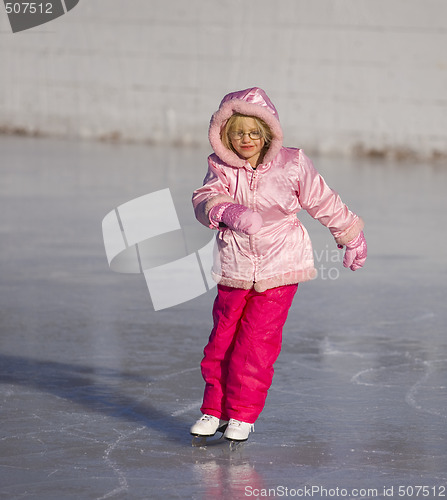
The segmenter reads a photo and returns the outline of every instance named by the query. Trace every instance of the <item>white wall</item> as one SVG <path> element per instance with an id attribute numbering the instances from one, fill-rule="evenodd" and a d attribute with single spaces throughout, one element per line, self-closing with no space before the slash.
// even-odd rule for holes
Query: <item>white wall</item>
<path id="1" fill-rule="evenodd" d="M 411 152 L 428 157 L 447 154 L 447 2 L 443 0 L 262 0 L 247 2 L 232 0 L 82 0 L 71 12 L 54 21 L 28 31 L 12 34 L 4 8 L 0 7 L 0 130 L 91 138 L 109 138 L 153 142 L 188 143 L 205 143 L 209 118 L 226 92 L 252 86 L 263 86 L 279 109 L 287 144 L 328 153 L 377 152 Z"/>

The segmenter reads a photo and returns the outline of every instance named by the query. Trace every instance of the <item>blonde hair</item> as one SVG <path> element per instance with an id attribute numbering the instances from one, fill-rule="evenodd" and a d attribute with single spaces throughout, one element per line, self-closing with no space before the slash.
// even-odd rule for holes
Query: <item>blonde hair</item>
<path id="1" fill-rule="evenodd" d="M 240 128 L 241 123 L 243 119 L 247 118 L 251 118 L 255 121 L 256 125 L 259 130 L 264 141 L 264 150 L 268 149 L 273 138 L 273 135 L 269 126 L 261 119 L 257 117 L 253 116 L 244 115 L 239 113 L 234 113 L 227 121 L 221 133 L 221 139 L 224 146 L 234 152 L 235 151 L 232 145 L 231 140 L 229 136 L 231 132 L 236 130 Z"/>

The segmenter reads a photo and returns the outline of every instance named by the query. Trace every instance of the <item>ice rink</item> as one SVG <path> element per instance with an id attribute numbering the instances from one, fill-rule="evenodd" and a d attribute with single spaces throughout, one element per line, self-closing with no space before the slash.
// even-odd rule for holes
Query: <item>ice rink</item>
<path id="1" fill-rule="evenodd" d="M 199 365 L 210 330 L 214 290 L 172 308 L 154 311 L 143 275 L 114 273 L 107 265 L 100 223 L 106 214 L 122 203 L 167 187 L 171 191 L 184 233 L 187 252 L 193 252 L 210 240 L 211 232 L 194 220 L 190 199 L 193 189 L 201 184 L 206 171 L 207 149 L 182 149 L 0 136 L 1 157 L 0 350 L 1 403 L 0 498 L 8 500 L 192 499 L 196 500 L 274 497 L 341 498 L 438 498 L 447 497 L 447 415 L 446 256 L 447 166 L 441 163 L 397 162 L 381 159 L 312 158 L 318 170 L 354 211 L 365 219 L 369 256 L 365 268 L 354 273 L 342 268 L 341 255 L 327 229 L 305 215 L 300 217 L 311 235 L 319 278 L 300 285 L 284 332 L 283 350 L 275 366 L 275 378 L 264 409 L 248 442 L 232 452 L 225 441 L 205 447 L 191 447 L 190 425 L 198 418 L 203 388 Z"/>

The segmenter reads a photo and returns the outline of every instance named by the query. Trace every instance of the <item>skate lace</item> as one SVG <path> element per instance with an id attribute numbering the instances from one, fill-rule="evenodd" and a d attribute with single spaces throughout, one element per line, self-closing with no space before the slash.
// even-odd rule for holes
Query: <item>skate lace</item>
<path id="1" fill-rule="evenodd" d="M 206 414 L 202 416 L 200 420 L 203 421 L 211 421 L 211 420 L 216 417 L 214 417 L 211 415 Z"/>

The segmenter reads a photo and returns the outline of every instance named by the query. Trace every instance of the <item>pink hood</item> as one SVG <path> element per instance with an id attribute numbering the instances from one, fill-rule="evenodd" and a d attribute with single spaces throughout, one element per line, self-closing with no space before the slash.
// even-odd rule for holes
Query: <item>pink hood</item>
<path id="1" fill-rule="evenodd" d="M 268 163 L 274 159 L 281 149 L 283 140 L 283 135 L 277 110 L 264 91 L 256 86 L 248 89 L 231 93 L 226 95 L 221 102 L 218 110 L 213 115 L 210 122 L 209 133 L 209 140 L 214 151 L 219 158 L 228 164 L 237 167 L 243 167 L 245 164 L 245 160 L 240 158 L 237 154 L 225 147 L 221 140 L 221 132 L 227 121 L 234 113 L 239 113 L 244 115 L 257 117 L 263 120 L 270 128 L 273 135 L 273 139 L 264 159 L 263 163 Z"/>

